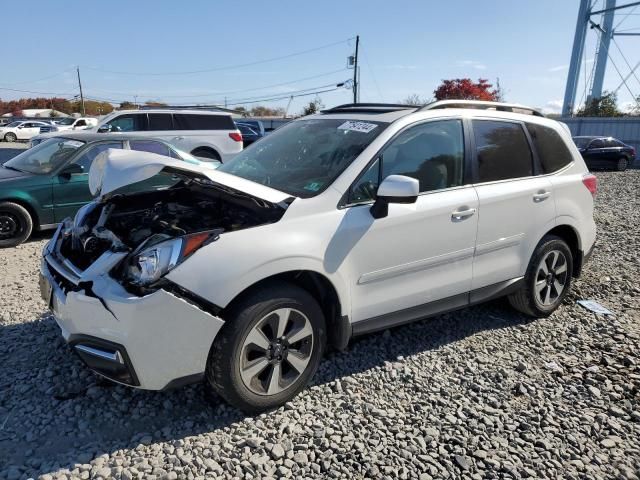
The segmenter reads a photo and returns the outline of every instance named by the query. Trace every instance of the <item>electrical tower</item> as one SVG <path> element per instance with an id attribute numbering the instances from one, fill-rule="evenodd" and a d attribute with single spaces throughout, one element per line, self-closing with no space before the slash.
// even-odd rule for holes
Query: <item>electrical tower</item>
<path id="1" fill-rule="evenodd" d="M 598 36 L 597 48 L 589 92 L 586 98 L 587 102 L 593 98 L 601 98 L 604 79 L 610 54 L 610 46 L 615 36 L 638 36 L 640 33 L 630 33 L 626 31 L 617 32 L 613 25 L 615 13 L 623 10 L 640 6 L 640 1 L 616 5 L 616 0 L 605 0 L 604 8 L 597 10 L 593 10 L 594 0 L 580 0 L 580 4 L 576 26 L 573 45 L 562 110 L 562 116 L 571 116 L 576 108 L 576 97 L 585 47 L 585 43 L 588 27 L 596 31 Z M 635 70 L 640 66 L 640 62 L 633 68 L 627 63 L 631 72 L 623 78 L 618 68 L 614 65 L 624 84 L 628 88 L 626 81 L 631 75 L 635 75 Z M 602 15 L 597 24 L 594 20 L 598 15 Z M 585 77 L 585 82 L 589 81 Z"/>

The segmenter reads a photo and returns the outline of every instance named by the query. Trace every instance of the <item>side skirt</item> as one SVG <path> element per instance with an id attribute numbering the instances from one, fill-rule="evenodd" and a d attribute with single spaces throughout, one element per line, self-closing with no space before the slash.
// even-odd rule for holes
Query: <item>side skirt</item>
<path id="1" fill-rule="evenodd" d="M 525 277 L 519 277 L 484 287 L 462 294 L 456 295 L 439 300 L 359 321 L 352 325 L 352 336 L 358 336 L 405 324 L 480 303 L 511 294 L 521 288 Z"/>

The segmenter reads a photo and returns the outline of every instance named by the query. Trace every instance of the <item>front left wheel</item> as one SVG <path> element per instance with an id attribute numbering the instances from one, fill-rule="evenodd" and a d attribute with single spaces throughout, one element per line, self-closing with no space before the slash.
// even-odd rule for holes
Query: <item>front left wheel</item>
<path id="1" fill-rule="evenodd" d="M 250 413 L 255 413 L 282 405 L 303 389 L 315 373 L 322 357 L 326 342 L 325 320 L 322 311 L 314 298 L 306 291 L 292 284 L 283 284 L 259 288 L 248 295 L 229 311 L 224 326 L 216 338 L 209 356 L 206 374 L 209 385 L 230 404 Z"/>
<path id="2" fill-rule="evenodd" d="M 0 248 L 13 247 L 23 243 L 31 234 L 33 227 L 33 221 L 28 211 L 22 206 L 12 202 L 0 202 Z"/>

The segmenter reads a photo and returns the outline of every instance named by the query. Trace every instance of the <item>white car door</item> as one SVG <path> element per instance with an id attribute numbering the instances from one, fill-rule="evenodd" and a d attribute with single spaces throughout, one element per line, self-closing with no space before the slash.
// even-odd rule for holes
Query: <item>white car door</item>
<path id="1" fill-rule="evenodd" d="M 383 150 L 381 155 L 351 187 L 346 214 L 340 228 L 349 233 L 346 237 L 353 246 L 346 257 L 350 274 L 352 305 L 351 313 L 354 331 L 384 328 L 385 325 L 402 322 L 403 315 L 408 319 L 429 311 L 424 309 L 447 304 L 453 308 L 466 305 L 472 277 L 472 266 L 478 216 L 478 200 L 474 188 L 466 182 L 465 165 L 465 146 L 462 121 L 458 118 L 425 122 L 409 127 L 396 136 Z M 406 175 L 419 180 L 421 192 L 415 204 L 389 204 L 388 216 L 374 220 L 370 212 L 371 199 L 381 180 L 392 174 Z"/>
<path id="2" fill-rule="evenodd" d="M 547 177 L 534 175 L 534 159 L 524 127 L 521 122 L 474 119 L 472 123 L 476 150 L 477 182 L 475 186 L 478 195 L 480 213 L 478 226 L 477 243 L 473 269 L 473 290 L 511 280 L 524 275 L 535 246 L 542 236 L 554 226 L 556 214 L 552 185 Z"/>

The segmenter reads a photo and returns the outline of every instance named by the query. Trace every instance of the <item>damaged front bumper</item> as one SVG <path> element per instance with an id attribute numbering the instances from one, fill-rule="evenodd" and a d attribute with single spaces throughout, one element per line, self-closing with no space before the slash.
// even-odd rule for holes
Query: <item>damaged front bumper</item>
<path id="1" fill-rule="evenodd" d="M 144 296 L 136 296 L 128 292 L 107 273 L 121 260 L 118 253 L 106 252 L 83 272 L 59 255 L 57 247 L 60 228 L 45 248 L 41 264 L 40 288 L 43 298 L 53 313 L 65 339 L 92 370 L 116 382 L 144 389 L 160 390 L 202 379 L 212 342 L 223 324 L 223 320 L 205 311 L 194 303 L 162 289 Z"/>

